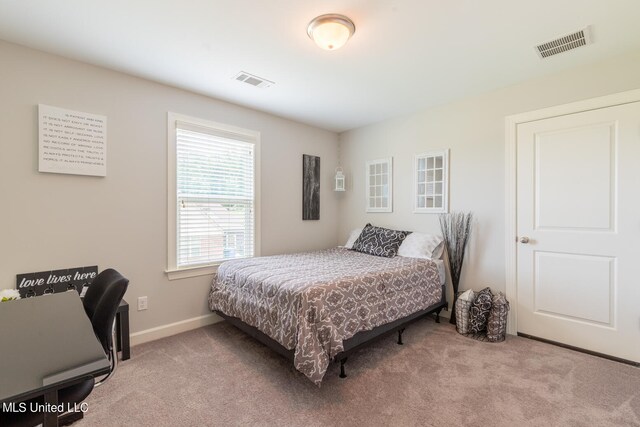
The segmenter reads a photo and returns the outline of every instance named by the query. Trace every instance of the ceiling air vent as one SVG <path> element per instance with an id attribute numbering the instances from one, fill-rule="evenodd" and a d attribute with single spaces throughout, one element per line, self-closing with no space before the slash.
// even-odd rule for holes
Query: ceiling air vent
<path id="1" fill-rule="evenodd" d="M 535 47 L 537 53 L 540 57 L 542 59 L 584 46 L 591 43 L 590 25 L 574 33 L 563 36 L 556 39 L 539 45 Z"/>
<path id="2" fill-rule="evenodd" d="M 252 74 L 242 71 L 235 76 L 234 79 L 241 82 L 260 88 L 266 88 L 271 86 L 276 83 Z"/>

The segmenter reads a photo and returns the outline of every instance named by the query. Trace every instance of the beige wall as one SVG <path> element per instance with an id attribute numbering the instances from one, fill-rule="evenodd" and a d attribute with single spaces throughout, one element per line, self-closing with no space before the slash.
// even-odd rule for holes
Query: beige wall
<path id="1" fill-rule="evenodd" d="M 640 52 L 591 65 L 340 134 L 340 154 L 348 179 L 348 191 L 339 195 L 330 191 L 339 148 L 336 134 L 242 107 L 112 71 L 0 41 L 0 201 L 0 289 L 14 286 L 17 273 L 93 264 L 116 267 L 132 280 L 126 298 L 134 305 L 138 296 L 149 296 L 149 311 L 130 311 L 133 333 L 208 314 L 206 299 L 210 276 L 168 281 L 165 274 L 167 250 L 167 170 L 166 112 L 170 111 L 261 131 L 262 251 L 264 255 L 330 247 L 345 240 L 349 230 L 367 222 L 390 227 L 439 233 L 436 215 L 412 213 L 411 183 L 413 154 L 432 149 L 450 148 L 450 207 L 454 210 L 470 210 L 476 214 L 475 230 L 463 275 L 462 288 L 490 285 L 495 289 L 504 290 L 504 116 L 640 87 Z M 105 178 L 37 173 L 37 107 L 39 103 L 108 116 L 108 170 Z M 394 213 L 365 214 L 364 209 L 364 161 L 389 156 L 394 156 Z M 322 156 L 321 221 L 301 221 L 301 154 Z"/>
<path id="2" fill-rule="evenodd" d="M 338 200 L 330 188 L 337 161 L 337 138 L 336 134 L 235 105 L 101 68 L 65 59 L 4 42 L 0 42 L 0 240 L 0 288 L 15 287 L 15 274 L 37 271 L 96 264 L 101 268 L 115 267 L 131 280 L 126 297 L 131 304 L 131 328 L 135 332 L 207 314 L 206 296 L 211 278 L 207 276 L 171 281 L 165 276 L 167 248 L 167 112 L 172 111 L 261 132 L 262 255 L 330 247 L 336 244 Z M 37 173 L 37 107 L 39 103 L 108 116 L 108 153 L 107 174 L 105 178 Z M 301 221 L 302 153 L 320 156 L 322 169 L 321 217 L 319 221 Z M 149 309 L 138 313 L 134 307 L 138 296 L 149 296 Z"/>
<path id="3" fill-rule="evenodd" d="M 340 207 L 340 242 L 345 241 L 351 228 L 360 227 L 367 222 L 383 226 L 441 234 L 436 214 L 412 214 L 412 161 L 415 154 L 429 150 L 450 148 L 450 209 L 458 211 L 472 211 L 476 217 L 472 241 L 464 264 L 461 288 L 479 288 L 489 285 L 494 289 L 504 291 L 504 282 L 505 140 L 504 136 L 505 116 L 627 90 L 640 88 L 640 53 L 635 53 L 544 78 L 523 83 L 490 93 L 347 132 L 340 135 L 340 152 L 343 166 L 350 179 Z M 394 213 L 365 214 L 365 161 L 390 156 L 394 159 Z"/>

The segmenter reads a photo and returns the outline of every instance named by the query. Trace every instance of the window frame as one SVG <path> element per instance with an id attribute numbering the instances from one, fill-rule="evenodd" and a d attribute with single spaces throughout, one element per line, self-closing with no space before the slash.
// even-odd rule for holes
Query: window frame
<path id="1" fill-rule="evenodd" d="M 254 253 L 254 257 L 260 256 L 261 249 L 260 234 L 260 132 L 176 113 L 168 112 L 167 117 L 168 162 L 167 169 L 168 173 L 167 198 L 167 240 L 168 244 L 167 265 L 165 272 L 170 280 L 214 274 L 218 266 L 224 261 L 218 261 L 207 264 L 189 267 L 177 267 L 178 202 L 177 193 L 177 126 L 178 121 L 208 129 L 213 133 L 218 133 L 227 137 L 234 135 L 254 145 Z"/>
<path id="2" fill-rule="evenodd" d="M 414 155 L 413 194 L 413 199 L 414 213 L 449 213 L 449 149 L 443 150 L 434 150 Z M 419 183 L 419 161 L 424 158 L 425 162 L 425 174 L 426 174 L 428 158 L 434 158 L 434 162 L 436 157 L 442 157 L 442 207 L 418 207 L 418 197 L 422 195 L 418 193 Z M 426 177 L 425 178 L 425 183 L 429 184 Z"/>
<path id="3" fill-rule="evenodd" d="M 366 161 L 365 173 L 366 175 L 365 184 L 366 182 L 365 189 L 366 192 L 365 197 L 366 203 L 365 208 L 365 212 L 370 213 L 389 213 L 393 212 L 393 157 L 388 157 L 388 158 Z M 372 196 L 370 195 L 371 185 L 372 185 L 371 181 L 370 166 L 379 164 L 382 165 L 387 165 L 387 178 L 388 192 L 387 196 L 388 202 L 388 207 L 370 207 L 370 199 Z"/>

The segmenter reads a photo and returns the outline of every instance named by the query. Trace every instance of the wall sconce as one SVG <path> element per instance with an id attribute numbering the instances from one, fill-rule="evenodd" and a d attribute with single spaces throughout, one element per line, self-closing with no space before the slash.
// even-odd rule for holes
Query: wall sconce
<path id="1" fill-rule="evenodd" d="M 335 182 L 335 186 L 334 191 L 339 192 L 341 192 L 346 191 L 345 186 L 345 177 L 343 173 L 343 171 L 341 167 L 336 168 Z"/>

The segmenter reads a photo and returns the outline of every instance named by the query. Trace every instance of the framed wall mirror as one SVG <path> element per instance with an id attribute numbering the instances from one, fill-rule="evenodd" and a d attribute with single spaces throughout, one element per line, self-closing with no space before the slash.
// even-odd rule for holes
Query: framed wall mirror
<path id="1" fill-rule="evenodd" d="M 393 165 L 392 158 L 374 160 L 366 162 L 366 212 L 392 212 L 392 179 L 393 173 L 392 169 Z"/>
<path id="2" fill-rule="evenodd" d="M 448 180 L 449 158 L 449 149 L 445 150 L 432 151 L 416 155 L 414 162 L 414 213 L 447 213 L 449 209 L 448 204 Z"/>

